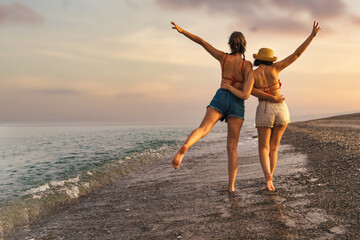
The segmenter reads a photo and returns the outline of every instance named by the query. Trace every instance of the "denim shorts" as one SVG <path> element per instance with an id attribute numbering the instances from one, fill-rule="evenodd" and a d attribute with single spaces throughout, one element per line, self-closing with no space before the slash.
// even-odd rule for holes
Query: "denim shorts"
<path id="1" fill-rule="evenodd" d="M 229 117 L 235 117 L 239 118 L 244 119 L 245 108 L 244 101 L 244 100 L 239 98 L 232 94 L 229 90 L 225 89 L 218 89 L 214 97 L 210 103 L 207 107 L 211 107 L 219 112 L 223 115 L 220 119 L 220 121 L 226 120 L 226 122 Z"/>

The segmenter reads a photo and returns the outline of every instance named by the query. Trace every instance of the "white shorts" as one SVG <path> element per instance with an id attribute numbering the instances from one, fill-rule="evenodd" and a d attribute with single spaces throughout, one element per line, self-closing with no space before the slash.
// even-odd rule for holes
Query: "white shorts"
<path id="1" fill-rule="evenodd" d="M 285 102 L 280 103 L 276 103 L 267 101 L 259 101 L 259 104 L 257 108 L 256 115 L 256 127 L 262 127 L 271 128 L 284 125 L 290 123 L 290 116 L 288 108 Z"/>

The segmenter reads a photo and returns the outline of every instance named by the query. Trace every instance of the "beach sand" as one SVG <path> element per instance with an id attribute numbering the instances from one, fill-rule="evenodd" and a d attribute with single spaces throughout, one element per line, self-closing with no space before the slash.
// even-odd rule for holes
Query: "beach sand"
<path id="1" fill-rule="evenodd" d="M 201 143 L 193 147 L 186 156 L 183 163 L 177 171 L 171 169 L 171 156 L 165 156 L 162 160 L 151 163 L 131 172 L 114 183 L 104 187 L 88 196 L 80 198 L 77 203 L 53 214 L 30 226 L 15 229 L 15 234 L 5 239 L 168 239 L 347 239 L 359 239 L 360 235 L 359 182 L 360 168 L 359 164 L 360 154 L 360 114 L 342 116 L 304 122 L 292 123 L 285 133 L 279 155 L 278 166 L 275 172 L 274 184 L 277 190 L 274 194 L 265 191 L 265 184 L 258 158 L 256 148 L 248 149 L 239 148 L 239 170 L 235 188 L 237 192 L 230 196 L 225 190 L 227 182 L 227 160 L 225 140 L 223 144 L 215 147 L 207 147 Z"/>

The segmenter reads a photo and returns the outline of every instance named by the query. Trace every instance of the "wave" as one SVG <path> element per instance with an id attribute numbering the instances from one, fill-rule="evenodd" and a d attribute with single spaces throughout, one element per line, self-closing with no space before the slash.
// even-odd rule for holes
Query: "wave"
<path id="1" fill-rule="evenodd" d="M 59 210 L 63 207 L 75 202 L 80 197 L 85 196 L 97 189 L 103 186 L 113 182 L 129 172 L 141 166 L 163 158 L 171 152 L 174 152 L 177 145 L 175 141 L 165 141 L 157 143 L 157 148 L 147 150 L 140 152 L 131 153 L 119 159 L 114 160 L 109 163 L 91 170 L 87 170 L 72 178 L 58 181 L 51 181 L 40 186 L 26 191 L 24 196 L 12 203 L 11 205 L 0 208 L 0 239 L 12 233 L 15 227 L 23 226 L 34 223 L 42 217 Z"/>

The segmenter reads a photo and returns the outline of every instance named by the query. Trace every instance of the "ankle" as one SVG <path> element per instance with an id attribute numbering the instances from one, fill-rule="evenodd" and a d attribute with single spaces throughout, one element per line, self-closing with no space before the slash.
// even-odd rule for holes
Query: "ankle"
<path id="1" fill-rule="evenodd" d="M 267 181 L 272 181 L 273 179 L 273 175 L 271 173 L 267 173 L 266 175 L 265 173 L 265 177 Z"/>
<path id="2" fill-rule="evenodd" d="M 228 191 L 233 192 L 234 192 L 234 188 L 235 189 L 233 184 L 228 184 L 227 189 Z"/>

